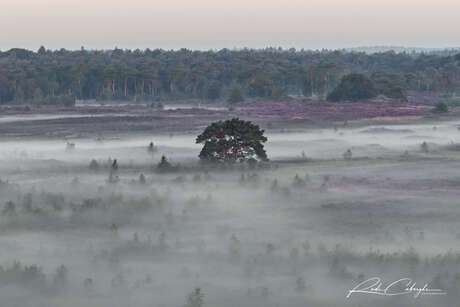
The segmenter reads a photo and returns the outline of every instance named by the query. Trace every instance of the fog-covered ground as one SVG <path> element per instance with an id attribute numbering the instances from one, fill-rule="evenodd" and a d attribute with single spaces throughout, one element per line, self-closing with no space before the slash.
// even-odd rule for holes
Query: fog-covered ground
<path id="1" fill-rule="evenodd" d="M 123 134 L 118 137 L 70 140 L 76 147 L 66 145 L 66 140 L 4 140 L 0 145 L 0 294 L 0 306 L 40 307 L 83 306 L 183 306 L 198 307 L 186 299 L 199 287 L 205 306 L 454 306 L 460 297 L 460 154 L 460 122 L 426 124 L 284 131 L 268 131 L 266 148 L 272 163 L 253 169 L 243 166 L 213 169 L 200 166 L 197 156 L 200 150 L 193 133 L 155 135 Z M 448 295 L 414 297 L 410 294 L 391 297 L 372 294 L 355 294 L 346 299 L 347 293 L 361 281 L 378 276 L 386 283 L 410 277 L 418 286 L 443 289 Z M 155 168 L 163 154 L 176 168 L 168 172 L 160 172 Z M 118 161 L 119 169 L 109 176 L 114 158 Z M 147 147 L 152 140 L 157 150 L 152 154 Z"/>

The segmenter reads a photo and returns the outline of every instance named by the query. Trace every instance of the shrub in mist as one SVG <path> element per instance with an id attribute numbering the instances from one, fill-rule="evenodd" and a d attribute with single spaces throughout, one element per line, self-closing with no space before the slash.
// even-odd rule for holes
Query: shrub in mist
<path id="1" fill-rule="evenodd" d="M 119 183 L 120 180 L 118 175 L 115 175 L 112 171 L 111 173 L 110 171 L 109 176 L 107 180 L 107 183 L 112 184 L 114 184 Z"/>
<path id="2" fill-rule="evenodd" d="M 246 178 L 245 174 L 241 174 L 238 182 L 239 182 L 240 185 L 244 185 L 246 182 Z"/>
<path id="3" fill-rule="evenodd" d="M 83 284 L 84 288 L 88 290 L 91 289 L 92 289 L 93 285 L 93 279 L 91 278 L 85 278 L 83 282 Z"/>
<path id="4" fill-rule="evenodd" d="M 166 236 L 165 232 L 161 232 L 158 239 L 158 245 L 161 250 L 166 250 L 168 247 L 168 245 L 166 241 Z"/>
<path id="5" fill-rule="evenodd" d="M 329 175 L 325 175 L 323 178 L 323 181 L 320 187 L 320 191 L 322 192 L 326 192 L 328 189 L 328 185 L 330 180 L 330 176 Z"/>
<path id="6" fill-rule="evenodd" d="M 418 236 L 418 240 L 422 241 L 425 240 L 425 236 L 424 231 L 420 231 Z"/>
<path id="7" fill-rule="evenodd" d="M 274 245 L 275 244 L 269 243 L 267 243 L 266 246 L 265 251 L 267 255 L 268 255 L 272 254 L 275 250 L 276 249 Z"/>
<path id="8" fill-rule="evenodd" d="M 299 249 L 296 247 L 294 247 L 290 249 L 289 258 L 290 256 L 291 261 L 296 262 L 298 260 L 299 256 L 300 252 L 299 254 Z"/>
<path id="9" fill-rule="evenodd" d="M 33 199 L 32 193 L 26 193 L 23 198 L 22 205 L 23 211 L 26 212 L 32 212 L 32 197 Z"/>
<path id="10" fill-rule="evenodd" d="M 18 261 L 15 261 L 11 267 L 4 268 L 0 266 L 0 285 L 4 286 L 10 284 L 20 285 L 27 286 L 31 286 L 44 287 L 46 284 L 46 275 L 42 272 L 42 268 L 36 265 L 24 266 Z"/>
<path id="11" fill-rule="evenodd" d="M 263 287 L 261 293 L 262 298 L 267 299 L 270 293 L 270 292 L 268 288 L 269 287 Z"/>
<path id="12" fill-rule="evenodd" d="M 17 214 L 16 210 L 16 206 L 14 202 L 12 201 L 8 201 L 5 205 L 1 213 L 4 216 L 16 216 Z"/>
<path id="13" fill-rule="evenodd" d="M 185 305 L 182 307 L 203 307 L 204 303 L 204 295 L 201 290 L 200 288 L 195 288 L 194 291 L 187 296 Z"/>
<path id="14" fill-rule="evenodd" d="M 244 185 L 250 185 L 252 187 L 257 187 L 260 181 L 260 178 L 258 174 L 256 173 L 246 174 L 245 182 L 241 182 L 244 183 L 246 184 Z"/>
<path id="15" fill-rule="evenodd" d="M 300 277 L 296 279 L 296 291 L 299 292 L 304 292 L 306 289 L 306 284 L 304 279 Z"/>
<path id="16" fill-rule="evenodd" d="M 241 248 L 241 244 L 239 240 L 235 234 L 232 234 L 230 241 L 229 252 L 232 257 L 238 257 L 240 256 Z"/>
<path id="17" fill-rule="evenodd" d="M 278 182 L 278 180 L 276 179 L 274 179 L 271 184 L 270 186 L 270 190 L 273 192 L 278 192 L 280 188 Z"/>
<path id="18" fill-rule="evenodd" d="M 68 280 L 68 270 L 66 266 L 62 265 L 56 269 L 56 270 L 55 274 L 53 278 L 53 282 L 55 286 L 62 288 L 66 286 L 67 286 Z"/>
<path id="19" fill-rule="evenodd" d="M 146 180 L 145 175 L 141 173 L 139 176 L 139 183 L 142 184 L 146 184 Z"/>
<path id="20" fill-rule="evenodd" d="M 161 172 L 167 172 L 172 170 L 173 168 L 172 164 L 170 163 L 166 157 L 166 156 L 163 155 L 161 158 L 161 159 L 157 166 L 157 170 Z"/>
<path id="21" fill-rule="evenodd" d="M 335 256 L 333 258 L 329 268 L 329 274 L 334 277 L 341 279 L 347 279 L 352 278 L 352 275 L 348 270 L 345 265 L 341 262 L 339 257 Z"/>
<path id="22" fill-rule="evenodd" d="M 420 146 L 422 152 L 427 153 L 429 152 L 429 147 L 427 142 L 423 142 Z"/>
<path id="23" fill-rule="evenodd" d="M 310 254 L 311 246 L 309 242 L 310 241 L 306 241 L 302 243 L 302 247 L 306 256 Z"/>
<path id="24" fill-rule="evenodd" d="M 111 171 L 113 172 L 117 172 L 119 167 L 117 159 L 114 159 L 111 165 Z"/>
<path id="25" fill-rule="evenodd" d="M 409 151 L 407 150 L 405 150 L 403 154 L 401 156 L 402 159 L 405 160 L 409 159 L 410 155 L 409 156 Z"/>
<path id="26" fill-rule="evenodd" d="M 306 181 L 304 179 L 300 178 L 301 177 L 297 174 L 296 174 L 293 180 L 293 184 L 292 182 L 293 187 L 298 188 L 304 188 L 306 185 Z"/>
<path id="27" fill-rule="evenodd" d="M 113 234 L 118 235 L 118 225 L 116 223 L 112 223 L 110 227 L 110 230 Z"/>
<path id="28" fill-rule="evenodd" d="M 66 151 L 71 151 L 75 150 L 76 145 L 74 144 L 76 143 L 67 142 L 66 145 Z"/>
<path id="29" fill-rule="evenodd" d="M 148 145 L 147 151 L 149 154 L 153 154 L 157 152 L 158 150 L 156 146 L 155 146 L 153 142 L 150 142 L 149 147 Z"/>
<path id="30" fill-rule="evenodd" d="M 349 149 L 343 154 L 343 158 L 346 160 L 351 160 L 353 155 L 351 149 Z"/>
<path id="31" fill-rule="evenodd" d="M 185 176 L 181 175 L 179 176 L 178 176 L 171 181 L 176 184 L 181 184 L 185 183 Z"/>
<path id="32" fill-rule="evenodd" d="M 165 218 L 168 225 L 169 226 L 170 226 L 174 225 L 174 221 L 175 221 L 173 212 L 170 210 L 166 213 Z"/>
<path id="33" fill-rule="evenodd" d="M 114 288 L 118 288 L 123 287 L 126 283 L 123 273 L 118 273 L 117 275 L 112 278 L 111 282 L 111 286 Z"/>
<path id="34" fill-rule="evenodd" d="M 93 171 L 98 171 L 100 168 L 99 163 L 94 159 L 92 159 L 89 165 L 89 169 Z"/>
<path id="35" fill-rule="evenodd" d="M 443 113 L 447 113 L 449 112 L 448 105 L 444 102 L 438 102 L 435 106 L 431 111 L 432 111 L 432 113 L 442 114 Z"/>
<path id="36" fill-rule="evenodd" d="M 195 174 L 192 179 L 192 180 L 194 183 L 198 183 L 202 181 L 201 175 L 199 174 Z"/>

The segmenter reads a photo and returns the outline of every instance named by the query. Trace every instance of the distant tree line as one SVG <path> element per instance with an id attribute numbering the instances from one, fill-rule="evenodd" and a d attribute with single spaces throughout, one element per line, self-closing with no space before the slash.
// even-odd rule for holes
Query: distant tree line
<path id="1" fill-rule="evenodd" d="M 12 103 L 57 104 L 71 105 L 78 99 L 153 101 L 180 99 L 202 99 L 211 100 L 224 99 L 236 103 L 247 97 L 255 97 L 275 99 L 289 95 L 301 95 L 325 98 L 337 87 L 344 76 L 353 73 L 359 73 L 372 80 L 377 92 L 390 97 L 402 96 L 405 90 L 432 91 L 451 96 L 460 86 L 460 54 L 443 56 L 435 54 L 412 54 L 389 52 L 370 54 L 359 52 L 333 51 L 300 51 L 271 48 L 256 50 L 246 50 L 194 51 L 183 49 L 175 51 L 158 50 L 128 50 L 88 51 L 83 48 L 77 51 L 60 50 L 51 51 L 41 47 L 37 52 L 21 49 L 13 49 L 0 53 L 0 104 Z"/>

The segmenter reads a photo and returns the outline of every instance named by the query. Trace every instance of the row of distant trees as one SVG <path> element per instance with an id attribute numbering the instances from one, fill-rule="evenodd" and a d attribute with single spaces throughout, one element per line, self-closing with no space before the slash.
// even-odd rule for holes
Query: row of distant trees
<path id="1" fill-rule="evenodd" d="M 36 52 L 20 49 L 13 49 L 0 53 L 0 103 L 71 104 L 70 96 L 76 99 L 150 101 L 193 98 L 213 100 L 222 99 L 238 101 L 245 97 L 278 98 L 291 94 L 326 98 L 339 84 L 343 76 L 353 73 L 360 73 L 371 79 L 377 90 L 391 96 L 406 90 L 431 91 L 452 95 L 460 85 L 460 55 L 409 54 L 389 52 L 373 54 L 339 51 L 302 51 L 275 49 L 249 50 L 192 51 L 184 49 L 176 51 L 154 50 L 126 50 L 116 49 L 107 51 L 67 50 L 50 51 L 42 47 Z"/>

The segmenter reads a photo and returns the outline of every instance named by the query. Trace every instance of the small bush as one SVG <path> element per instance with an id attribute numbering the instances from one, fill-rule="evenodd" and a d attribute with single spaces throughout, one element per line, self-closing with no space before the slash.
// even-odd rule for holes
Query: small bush
<path id="1" fill-rule="evenodd" d="M 449 112 L 447 104 L 444 102 L 438 102 L 432 110 L 433 113 L 447 113 Z"/>
<path id="2" fill-rule="evenodd" d="M 173 167 L 166 157 L 166 156 L 163 155 L 161 158 L 161 160 L 158 164 L 157 166 L 157 170 L 163 172 L 169 171 L 173 169 Z"/>
<path id="3" fill-rule="evenodd" d="M 202 293 L 200 288 L 196 288 L 192 293 L 187 296 L 187 298 L 186 303 L 184 307 L 202 307 L 204 304 L 204 294 Z"/>
<path id="4" fill-rule="evenodd" d="M 99 163 L 94 159 L 92 160 L 91 161 L 89 165 L 89 169 L 93 171 L 95 171 L 99 170 Z"/>

